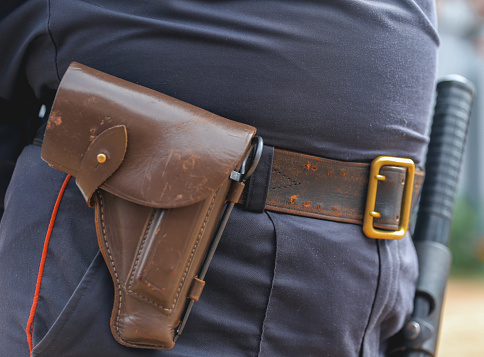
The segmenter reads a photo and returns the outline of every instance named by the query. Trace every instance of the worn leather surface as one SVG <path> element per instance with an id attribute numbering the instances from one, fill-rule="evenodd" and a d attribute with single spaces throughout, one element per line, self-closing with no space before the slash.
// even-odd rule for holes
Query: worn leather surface
<path id="1" fill-rule="evenodd" d="M 140 204 L 161 208 L 179 207 L 199 201 L 213 194 L 241 161 L 255 132 L 255 128 L 223 118 L 202 109 L 149 89 L 73 62 L 61 81 L 47 126 L 42 151 L 42 158 L 54 167 L 78 178 L 81 163 L 91 142 L 105 130 L 116 125 L 125 125 L 127 132 L 127 149 L 123 165 L 100 185 L 103 189 L 121 197 Z"/>
<path id="2" fill-rule="evenodd" d="M 96 222 L 99 245 L 113 279 L 115 290 L 115 295 L 110 325 L 113 336 L 120 343 L 129 347 L 164 349 L 171 349 L 174 345 L 174 333 L 189 297 L 197 301 L 201 293 L 200 283 L 196 277 L 219 218 L 231 182 L 227 182 L 209 198 L 191 205 L 174 209 L 157 209 L 133 203 L 101 190 L 95 194 Z M 198 286 L 199 292 L 194 291 Z"/>
<path id="3" fill-rule="evenodd" d="M 250 146 L 255 128 L 226 119 L 162 94 L 73 62 L 61 82 L 47 126 L 42 149 L 42 158 L 55 168 L 73 175 L 88 204 L 95 207 L 95 218 L 99 247 L 113 279 L 115 294 L 110 326 L 114 338 L 123 345 L 140 348 L 171 349 L 174 345 L 174 335 L 188 300 L 198 301 L 205 283 L 197 277 L 227 200 L 237 202 L 244 185 L 230 180 L 230 173 L 239 167 Z"/>
<path id="4" fill-rule="evenodd" d="M 95 138 L 89 146 L 85 153 L 78 170 L 76 182 L 88 204 L 91 205 L 91 199 L 92 195 L 99 186 L 119 168 L 124 158 L 127 147 L 127 134 L 125 125 L 119 125 L 107 129 Z M 106 161 L 101 163 L 98 160 L 98 154 L 104 155 Z"/>
<path id="5" fill-rule="evenodd" d="M 349 223 L 362 224 L 366 202 L 368 181 L 370 173 L 370 165 L 363 163 L 346 162 L 327 159 L 279 149 L 274 149 L 274 153 L 270 183 L 265 209 L 273 211 Z M 394 230 L 398 228 L 406 170 L 405 168 L 385 165 L 379 173 L 387 177 L 387 181 L 379 181 L 378 185 L 376 205 L 375 210 L 381 213 L 381 218 L 375 218 L 374 226 L 383 229 Z M 424 171 L 416 170 L 413 194 L 413 206 L 418 198 L 424 179 Z"/>

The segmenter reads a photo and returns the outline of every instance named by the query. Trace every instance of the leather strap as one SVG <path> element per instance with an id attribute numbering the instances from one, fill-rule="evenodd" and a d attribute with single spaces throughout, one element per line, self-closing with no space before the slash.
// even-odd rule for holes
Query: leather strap
<path id="1" fill-rule="evenodd" d="M 265 207 L 266 210 L 347 223 L 362 224 L 366 204 L 367 190 L 371 164 L 339 161 L 278 149 L 274 149 L 273 161 Z M 406 168 L 394 166 L 384 166 L 379 173 L 387 177 L 386 181 L 380 181 L 378 186 L 375 210 L 381 213 L 381 218 L 375 218 L 374 226 L 381 229 L 394 230 L 398 229 L 402 201 L 402 197 L 406 176 Z M 413 192 L 412 207 L 415 206 L 424 180 L 424 172 L 416 169 Z M 246 205 L 247 194 L 238 202 Z"/>

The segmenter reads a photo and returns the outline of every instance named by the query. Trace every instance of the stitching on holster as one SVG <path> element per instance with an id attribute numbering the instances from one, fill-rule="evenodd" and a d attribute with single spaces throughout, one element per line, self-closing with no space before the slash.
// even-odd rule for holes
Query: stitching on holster
<path id="1" fill-rule="evenodd" d="M 192 248 L 191 254 L 189 259 L 185 267 L 184 273 L 181 280 L 179 285 L 171 307 L 165 307 L 140 294 L 130 289 L 127 291 L 133 294 L 144 300 L 149 303 L 167 312 L 167 313 L 171 313 L 175 306 L 177 302 L 181 292 L 181 290 L 188 274 L 192 261 L 201 238 L 205 230 L 205 228 L 214 205 L 214 203 L 220 189 L 218 189 L 214 195 L 211 202 L 208 210 L 201 227 L 196 240 Z M 137 257 L 141 254 L 141 246 Z M 147 228 L 146 232 L 149 230 Z"/>
<path id="2" fill-rule="evenodd" d="M 119 299 L 118 309 L 116 315 L 115 324 L 114 324 L 117 336 L 122 341 L 128 344 L 135 345 L 135 344 L 123 338 L 120 333 L 120 318 L 122 303 L 122 291 L 121 284 L 119 278 L 112 255 L 108 244 L 105 225 L 104 220 L 104 208 L 102 195 L 100 193 L 96 193 L 99 199 L 100 214 L 100 218 L 102 229 L 103 239 L 103 243 L 109 256 L 110 264 L 112 267 L 117 284 Z M 146 345 L 144 346 L 151 347 L 167 348 L 170 346 L 162 345 L 158 345 L 152 344 L 154 345 Z"/>

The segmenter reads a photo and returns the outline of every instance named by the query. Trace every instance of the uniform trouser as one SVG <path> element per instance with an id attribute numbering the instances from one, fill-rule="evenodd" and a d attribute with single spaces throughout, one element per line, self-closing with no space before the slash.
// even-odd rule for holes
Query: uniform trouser
<path id="1" fill-rule="evenodd" d="M 72 178 L 61 203 L 49 246 L 33 331 L 33 356 L 211 356 L 378 356 L 388 338 L 398 330 L 411 310 L 417 272 L 416 257 L 410 235 L 399 241 L 376 240 L 365 238 L 359 225 L 346 224 L 270 212 L 254 213 L 235 208 L 206 278 L 206 286 L 200 301 L 196 303 L 185 330 L 172 351 L 142 350 L 124 347 L 116 343 L 110 333 L 109 322 L 113 301 L 113 284 L 98 250 L 92 209 L 88 208 Z M 19 160 L 6 197 L 6 208 L 0 228 L 0 355 L 9 357 L 28 356 L 29 352 L 25 331 L 34 293 L 44 239 L 57 195 L 66 175 L 50 167 L 40 159 L 40 147 L 32 145 L 25 148 Z"/>

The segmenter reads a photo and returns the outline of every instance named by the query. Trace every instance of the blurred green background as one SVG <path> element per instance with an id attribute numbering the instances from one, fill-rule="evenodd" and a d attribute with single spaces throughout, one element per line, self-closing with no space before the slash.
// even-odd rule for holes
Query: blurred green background
<path id="1" fill-rule="evenodd" d="M 484 241 L 480 231 L 479 209 L 473 205 L 471 200 L 464 196 L 457 198 L 454 214 L 451 232 L 450 248 L 453 255 L 453 259 L 451 273 L 452 277 L 461 277 L 465 276 L 474 277 L 482 277 L 484 280 L 484 266 L 483 262 L 484 256 Z"/>
<path id="2" fill-rule="evenodd" d="M 453 277 L 479 277 L 484 279 L 484 140 L 484 75 L 484 0 L 437 0 L 440 42 L 439 62 L 437 79 L 449 74 L 459 74 L 465 77 L 475 84 L 476 88 L 471 120 L 460 182 L 460 188 L 457 196 L 451 234 L 450 247 L 453 254 L 453 260 L 451 273 Z"/>

